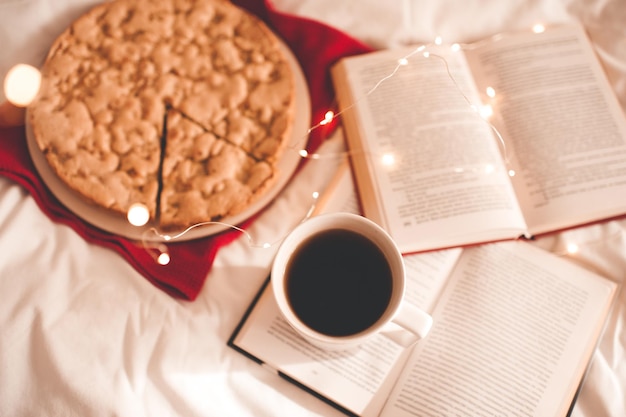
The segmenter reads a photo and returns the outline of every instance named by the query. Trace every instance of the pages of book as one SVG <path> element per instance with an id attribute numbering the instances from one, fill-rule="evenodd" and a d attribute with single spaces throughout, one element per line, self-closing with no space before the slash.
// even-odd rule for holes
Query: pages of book
<path id="1" fill-rule="evenodd" d="M 531 236 L 626 214 L 626 200 L 620 197 L 626 193 L 626 120 L 582 27 L 573 25 L 554 28 L 541 33 L 528 32 L 505 35 L 460 48 L 445 46 L 412 47 L 382 51 L 345 59 L 333 68 L 333 76 L 364 214 L 380 224 L 392 235 L 404 253 Z"/>
<path id="2" fill-rule="evenodd" d="M 503 139 L 505 156 L 515 174 L 512 178 L 531 236 L 626 213 L 626 126 L 626 119 L 583 28 L 569 25 L 554 28 L 538 34 L 509 34 L 494 41 L 480 43 L 465 53 L 484 103 L 493 104 L 494 116 L 493 123 L 498 126 Z M 488 88 L 492 97 L 487 96 Z"/>
<path id="3" fill-rule="evenodd" d="M 381 51 L 344 60 L 333 72 L 339 103 L 344 110 L 341 115 L 351 155 L 364 214 L 381 225 L 392 235 L 403 253 L 473 243 L 479 240 L 495 240 L 523 234 L 526 229 L 497 144 L 492 138 L 492 129 L 467 102 L 477 102 L 478 95 L 463 54 L 444 47 L 439 47 L 426 58 L 411 49 Z M 398 64 L 406 58 L 407 65 Z"/>
<path id="4" fill-rule="evenodd" d="M 435 415 L 522 415 L 541 417 L 565 416 L 570 407 L 603 329 L 617 291 L 616 284 L 522 241 L 483 245 L 465 250 L 433 314 L 434 324 L 429 336 L 417 345 L 408 361 L 383 414 L 396 417 Z"/>

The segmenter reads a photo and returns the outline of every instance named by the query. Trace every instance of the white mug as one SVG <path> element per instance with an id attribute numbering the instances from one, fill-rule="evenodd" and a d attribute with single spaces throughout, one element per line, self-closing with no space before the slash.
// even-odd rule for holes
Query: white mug
<path id="1" fill-rule="evenodd" d="M 432 316 L 403 300 L 406 283 L 404 263 L 400 252 L 391 237 L 377 224 L 362 216 L 349 213 L 331 213 L 313 217 L 295 227 L 280 245 L 271 269 L 271 279 L 274 295 L 281 313 L 294 330 L 312 344 L 330 350 L 350 349 L 357 346 L 376 333 L 381 333 L 403 346 L 407 346 L 426 336 L 432 325 Z"/>

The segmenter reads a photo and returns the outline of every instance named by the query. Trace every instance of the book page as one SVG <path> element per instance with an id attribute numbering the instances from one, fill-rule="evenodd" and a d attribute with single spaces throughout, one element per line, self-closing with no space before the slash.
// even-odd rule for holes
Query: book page
<path id="1" fill-rule="evenodd" d="M 465 250 L 433 314 L 434 324 L 428 336 L 418 343 L 382 415 L 398 417 L 438 415 L 513 415 L 554 416 L 565 415 L 596 345 L 616 292 L 616 284 L 522 241 L 515 241 L 480 246 Z"/>
<path id="2" fill-rule="evenodd" d="M 491 103 L 502 133 L 512 167 L 516 172 L 513 182 L 532 234 L 545 232 L 615 216 L 626 212 L 626 129 L 626 119 L 582 28 L 577 25 L 551 28 L 540 34 L 529 33 L 502 36 L 498 41 L 485 43 L 473 50 L 467 52 L 468 61 L 474 68 L 480 92 L 492 87 L 495 95 L 492 99 L 483 95 L 483 99 Z"/>
<path id="3" fill-rule="evenodd" d="M 525 228 L 491 129 L 471 105 L 478 95 L 468 72 L 463 54 L 444 47 L 430 48 L 428 57 L 405 50 L 384 51 L 346 59 L 334 72 L 346 133 L 355 168 L 355 175 L 365 215 L 382 225 L 397 242 L 403 253 L 492 239 L 517 237 Z M 347 97 L 345 83 L 349 83 L 353 94 Z"/>
<path id="4" fill-rule="evenodd" d="M 407 355 L 407 351 L 384 336 L 378 335 L 365 344 L 351 351 L 327 351 L 312 345 L 299 336 L 283 318 L 274 299 L 270 284 L 268 285 L 235 340 L 237 346 L 260 360 L 267 366 L 289 377 L 309 389 L 339 405 L 352 413 L 364 416 L 374 416 L 378 414 L 399 371 L 399 367 Z"/>

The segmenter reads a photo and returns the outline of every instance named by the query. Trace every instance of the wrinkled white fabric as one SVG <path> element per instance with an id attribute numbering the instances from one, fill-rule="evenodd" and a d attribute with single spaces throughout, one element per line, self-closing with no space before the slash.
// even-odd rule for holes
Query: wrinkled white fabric
<path id="1" fill-rule="evenodd" d="M 245 235 L 219 252 L 201 294 L 195 302 L 177 301 L 153 286 L 112 251 L 87 243 L 69 228 L 50 221 L 22 188 L 0 177 L 0 416 L 256 416 L 338 416 L 342 414 L 226 346 L 227 340 L 267 274 L 276 245 L 268 249 L 252 248 Z M 532 24 L 579 20 L 586 26 L 622 106 L 626 108 L 626 6 L 623 0 L 404 1 L 274 0 L 279 9 L 329 23 L 374 46 L 383 47 L 405 42 L 430 42 L 438 35 L 446 42 L 471 42 L 503 31 L 529 28 Z M 70 22 L 97 0 L 0 0 L 0 79 L 16 62 L 39 64 L 55 36 Z M 609 321 L 573 412 L 576 417 L 616 417 L 626 415 L 626 293 L 622 288 L 614 314 Z M 567 257 L 620 283 L 626 279 L 626 219 L 575 229 L 540 239 L 534 244 L 563 255 L 569 242 L 578 243 L 580 251 Z M 312 192 L 322 190 L 332 174 L 332 161 L 310 163 L 248 231 L 257 242 L 275 242 L 287 233 L 310 208 Z M 413 10 L 409 19 L 404 12 Z"/>

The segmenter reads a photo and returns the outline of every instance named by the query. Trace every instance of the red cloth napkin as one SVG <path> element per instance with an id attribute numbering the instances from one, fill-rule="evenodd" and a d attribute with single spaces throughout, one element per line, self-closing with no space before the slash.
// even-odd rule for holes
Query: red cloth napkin
<path id="1" fill-rule="evenodd" d="M 200 291 L 209 272 L 218 249 L 238 237 L 242 232 L 230 230 L 208 237 L 191 241 L 167 243 L 171 259 L 169 264 L 161 265 L 156 262 L 153 253 L 148 251 L 141 243 L 103 231 L 85 222 L 68 210 L 48 191 L 33 165 L 28 151 L 24 126 L 0 129 L 0 174 L 18 183 L 27 189 L 34 198 L 43 212 L 55 221 L 69 226 L 88 241 L 114 250 L 130 263 L 137 271 L 155 285 L 174 296 L 193 301 Z M 325 113 L 333 104 L 333 91 L 329 73 L 329 67 L 341 57 L 370 51 L 369 47 L 332 28 L 315 21 L 285 14 L 275 10 L 268 0 L 242 0 L 235 3 L 260 17 L 282 37 L 298 59 L 307 79 L 311 100 L 313 125 L 322 120 Z M 309 138 L 308 149 L 315 150 L 333 127 L 332 123 L 321 129 L 313 130 Z M 250 219 L 239 227 L 246 227 L 254 219 Z"/>

